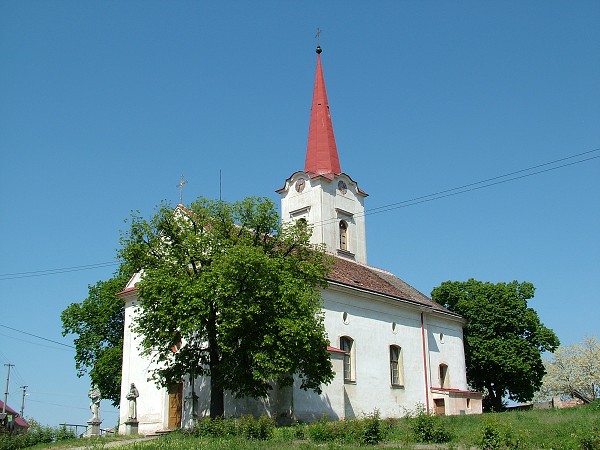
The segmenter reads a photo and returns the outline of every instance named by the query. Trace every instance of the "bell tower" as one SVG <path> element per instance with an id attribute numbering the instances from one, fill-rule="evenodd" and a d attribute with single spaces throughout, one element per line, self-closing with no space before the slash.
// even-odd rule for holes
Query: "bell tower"
<path id="1" fill-rule="evenodd" d="M 284 186 L 276 192 L 281 195 L 281 213 L 283 222 L 303 219 L 313 226 L 312 243 L 325 243 L 327 252 L 337 256 L 367 264 L 365 219 L 364 212 L 364 200 L 367 195 L 350 176 L 342 172 L 335 139 L 321 62 L 322 47 L 316 46 L 317 63 L 310 119 L 309 131 L 304 170 L 296 172 L 287 179 Z"/>

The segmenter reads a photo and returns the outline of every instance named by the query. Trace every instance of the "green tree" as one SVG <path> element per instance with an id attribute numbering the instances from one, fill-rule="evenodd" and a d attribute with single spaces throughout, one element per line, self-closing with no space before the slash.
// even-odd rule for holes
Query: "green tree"
<path id="1" fill-rule="evenodd" d="M 542 324 L 536 312 L 527 305 L 527 300 L 533 298 L 535 289 L 530 282 L 492 283 L 471 279 L 465 282 L 446 281 L 432 291 L 432 299 L 442 305 L 466 318 L 467 322 L 464 328 L 464 343 L 468 382 L 471 387 L 484 393 L 484 409 L 498 411 L 504 408 L 503 398 L 507 397 L 512 400 L 521 402 L 531 400 L 535 392 L 540 388 L 545 371 L 541 355 L 545 351 L 554 351 L 560 343 L 553 331 Z"/>
<path id="2" fill-rule="evenodd" d="M 75 364 L 79 378 L 88 372 L 92 383 L 98 386 L 104 399 L 111 399 L 114 406 L 118 406 L 120 397 L 124 319 L 124 303 L 116 294 L 124 288 L 129 278 L 122 273 L 106 281 L 99 281 L 94 285 L 88 286 L 88 296 L 83 302 L 70 304 L 61 314 L 61 318 L 63 326 L 63 335 L 72 334 L 79 336 L 74 339 L 76 351 L 75 356 Z"/>
<path id="3" fill-rule="evenodd" d="M 304 221 L 282 227 L 273 203 L 267 199 L 248 198 L 236 203 L 199 199 L 186 208 L 161 205 L 150 220 L 132 214 L 130 230 L 123 234 L 120 253 L 125 265 L 133 271 L 143 270 L 143 277 L 138 286 L 141 306 L 134 330 L 142 336 L 141 343 L 145 353 L 158 364 L 152 375 L 158 384 L 168 387 L 188 376 L 210 376 L 210 417 L 221 417 L 224 412 L 224 390 L 230 391 L 236 396 L 263 397 L 267 395 L 273 382 L 291 386 L 295 374 L 301 381 L 301 387 L 319 392 L 321 384 L 329 382 L 333 376 L 321 311 L 322 301 L 319 288 L 324 287 L 329 261 L 322 248 L 309 243 L 310 231 Z"/>
<path id="4" fill-rule="evenodd" d="M 573 393 L 577 390 L 592 399 L 600 398 L 600 342 L 597 337 L 587 337 L 580 343 L 568 346 L 560 346 L 554 353 L 552 359 L 544 359 L 546 370 L 541 390 L 536 396 L 545 399 L 556 396 L 567 397 L 573 397 Z"/>

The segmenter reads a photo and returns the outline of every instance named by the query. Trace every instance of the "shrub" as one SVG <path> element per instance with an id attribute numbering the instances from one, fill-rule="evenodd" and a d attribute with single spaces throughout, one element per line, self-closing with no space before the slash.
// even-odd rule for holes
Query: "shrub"
<path id="1" fill-rule="evenodd" d="M 219 438 L 237 436 L 241 436 L 247 439 L 266 440 L 271 439 L 274 433 L 275 428 L 275 424 L 274 420 L 265 416 L 261 416 L 258 420 L 251 416 L 244 416 L 237 420 L 233 419 L 218 418 L 214 419 L 208 418 L 204 418 L 197 420 L 192 428 L 185 433 L 197 437 L 212 437 Z"/>
<path id="2" fill-rule="evenodd" d="M 29 423 L 30 427 L 26 432 L 10 436 L 8 435 L 0 435 L 0 450 L 15 450 L 33 446 L 42 443 L 50 443 L 55 441 L 59 441 L 76 438 L 75 433 L 64 426 L 53 428 L 48 426 L 44 426 L 30 418 Z"/>
<path id="3" fill-rule="evenodd" d="M 432 443 L 443 443 L 451 441 L 451 435 L 442 422 L 439 417 L 433 415 L 424 410 L 419 410 L 414 418 L 410 419 L 412 422 L 411 427 L 414 438 L 417 442 Z"/>
<path id="4" fill-rule="evenodd" d="M 362 421 L 362 431 L 360 439 L 360 444 L 375 445 L 382 441 L 383 437 L 383 432 L 381 424 L 380 414 L 378 410 L 375 410 L 372 414 L 365 417 Z"/>
<path id="5" fill-rule="evenodd" d="M 523 443 L 519 436 L 513 432 L 512 426 L 510 422 L 500 425 L 499 425 L 494 417 L 484 422 L 479 443 L 484 450 L 505 449 L 516 449 L 523 448 Z"/>
<path id="6" fill-rule="evenodd" d="M 307 427 L 306 431 L 310 440 L 317 443 L 332 441 L 334 440 L 334 435 L 332 432 L 332 427 L 328 426 L 327 420 L 324 416 L 321 420 L 310 425 Z"/>
<path id="7" fill-rule="evenodd" d="M 264 440 L 268 440 L 273 436 L 275 425 L 274 420 L 266 416 L 262 416 L 257 419 L 251 416 L 244 416 L 239 419 L 238 426 L 238 434 L 248 439 Z"/>
<path id="8" fill-rule="evenodd" d="M 306 427 L 304 424 L 300 423 L 296 423 L 292 426 L 294 434 L 294 438 L 297 439 L 302 440 L 307 438 L 306 433 L 305 434 Z"/>
<path id="9" fill-rule="evenodd" d="M 54 439 L 57 441 L 61 441 L 73 439 L 77 438 L 77 436 L 74 430 L 72 429 L 67 429 L 65 425 L 63 425 L 55 429 L 54 435 Z"/>
<path id="10" fill-rule="evenodd" d="M 197 437 L 224 437 L 237 435 L 236 424 L 233 419 L 217 418 L 213 419 L 206 417 L 196 421 L 189 433 Z"/>
<path id="11" fill-rule="evenodd" d="M 592 428 L 585 433 L 584 436 L 580 437 L 579 442 L 582 450 L 600 450 L 600 422 L 596 425 L 592 426 Z M 600 407 L 600 401 L 596 404 Z"/>
<path id="12" fill-rule="evenodd" d="M 479 443 L 483 450 L 493 450 L 500 449 L 503 445 L 503 440 L 502 433 L 495 422 L 487 421 L 484 425 L 482 430 L 482 434 Z"/>
<path id="13" fill-rule="evenodd" d="M 336 442 L 343 444 L 348 444 L 357 443 L 363 445 L 375 445 L 382 441 L 390 425 L 383 423 L 377 410 L 361 419 L 329 421 L 324 417 L 319 421 L 307 426 L 304 430 L 304 434 L 314 443 Z"/>

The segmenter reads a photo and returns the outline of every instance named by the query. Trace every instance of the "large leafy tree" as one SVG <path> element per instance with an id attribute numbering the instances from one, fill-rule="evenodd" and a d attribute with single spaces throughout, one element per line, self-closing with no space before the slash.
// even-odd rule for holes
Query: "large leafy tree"
<path id="1" fill-rule="evenodd" d="M 553 331 L 542 324 L 536 312 L 526 302 L 534 296 L 535 287 L 530 282 L 490 283 L 471 279 L 465 282 L 446 281 L 432 291 L 432 299 L 449 309 L 465 317 L 467 322 L 464 328 L 464 342 L 468 381 L 470 386 L 484 393 L 484 409 L 489 410 L 502 410 L 504 406 L 503 399 L 507 397 L 515 401 L 529 401 L 540 387 L 545 370 L 541 354 L 546 351 L 554 351 L 559 344 L 559 340 Z"/>
<path id="2" fill-rule="evenodd" d="M 321 384 L 329 382 L 333 376 L 321 311 L 322 301 L 319 288 L 323 287 L 329 264 L 322 247 L 309 244 L 310 232 L 304 221 L 282 227 L 273 203 L 267 199 L 248 198 L 236 203 L 199 199 L 186 208 L 161 205 L 149 221 L 138 215 L 132 215 L 130 228 L 122 237 L 121 256 L 125 265 L 133 271 L 144 271 L 138 286 L 141 306 L 134 330 L 142 336 L 141 343 L 145 353 L 157 363 L 153 376 L 157 383 L 167 387 L 189 376 L 210 376 L 211 400 L 210 417 L 222 416 L 224 412 L 224 390 L 230 391 L 236 396 L 265 397 L 274 382 L 289 386 L 295 374 L 301 381 L 301 387 L 319 392 Z"/>
<path id="3" fill-rule="evenodd" d="M 545 359 L 544 362 L 547 372 L 543 379 L 543 384 L 541 390 L 536 396 L 540 398 L 545 398 L 557 396 L 566 397 L 574 397 L 575 392 L 578 391 L 591 399 L 600 398 L 600 342 L 597 337 L 587 337 L 580 343 L 568 346 L 560 346 L 554 353 L 552 359 Z"/>
<path id="4" fill-rule="evenodd" d="M 106 281 L 99 281 L 94 285 L 88 286 L 88 296 L 83 302 L 70 304 L 61 314 L 61 318 L 63 326 L 63 335 L 71 334 L 78 335 L 74 340 L 76 350 L 75 361 L 78 377 L 88 373 L 92 383 L 98 386 L 104 398 L 112 400 L 113 406 L 118 406 L 120 397 L 122 358 L 124 311 L 124 302 L 115 295 L 125 287 L 128 279 L 125 275 L 119 274 Z"/>

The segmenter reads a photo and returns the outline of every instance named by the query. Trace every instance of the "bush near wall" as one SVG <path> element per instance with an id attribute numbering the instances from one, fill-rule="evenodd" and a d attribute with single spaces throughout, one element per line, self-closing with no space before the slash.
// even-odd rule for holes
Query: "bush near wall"
<path id="1" fill-rule="evenodd" d="M 49 443 L 73 439 L 77 437 L 74 431 L 68 430 L 65 426 L 55 427 L 44 426 L 32 419 L 28 419 L 29 429 L 24 433 L 16 434 L 11 436 L 6 434 L 0 435 L 0 450 L 15 450 L 30 447 L 38 444 Z"/>

